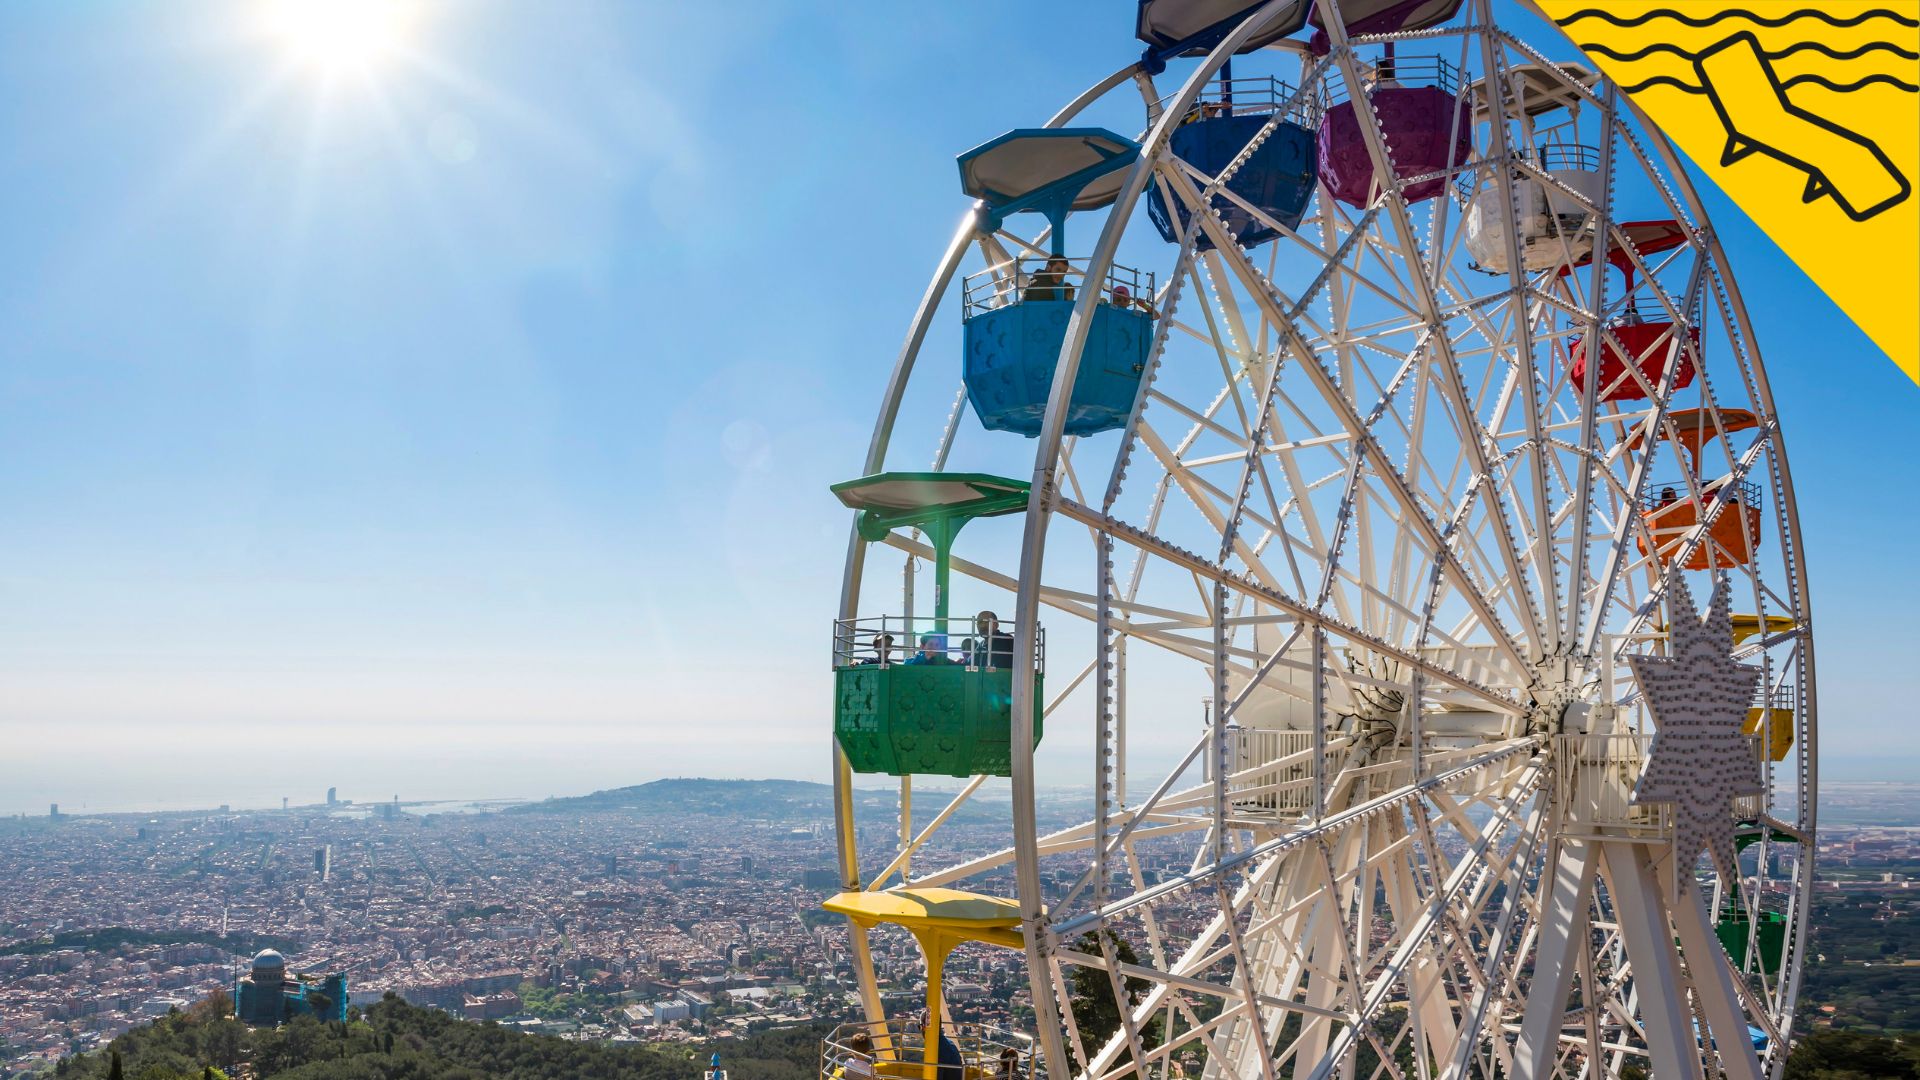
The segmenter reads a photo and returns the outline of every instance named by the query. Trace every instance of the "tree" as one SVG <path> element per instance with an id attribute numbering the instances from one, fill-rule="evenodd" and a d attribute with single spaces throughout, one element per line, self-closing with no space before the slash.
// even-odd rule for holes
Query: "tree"
<path id="1" fill-rule="evenodd" d="M 191 1022 L 201 1024 L 226 1018 L 233 1014 L 233 1001 L 231 995 L 223 989 L 216 989 L 200 1001 L 191 1006 L 186 1015 Z"/>
<path id="2" fill-rule="evenodd" d="M 106 1080 L 124 1080 L 124 1065 L 120 1054 L 118 1050 L 111 1052 L 110 1065 Z"/>
<path id="3" fill-rule="evenodd" d="M 1083 1044 L 1091 1055 L 1103 1047 L 1123 1028 L 1121 1011 L 1113 991 L 1112 980 L 1105 970 L 1083 966 L 1074 969 L 1071 978 L 1072 997 L 1071 1012 Z M 1077 943 L 1080 951 L 1096 955 L 1102 954 L 1101 933 L 1111 945 L 1114 958 L 1124 965 L 1138 964 L 1139 958 L 1129 942 L 1110 930 L 1084 934 Z M 1139 976 L 1125 976 L 1124 985 L 1129 1010 L 1152 984 Z M 1157 1016 L 1139 1031 L 1143 1049 L 1152 1049 L 1160 1044 L 1160 1022 Z M 1118 1061 L 1132 1061 L 1130 1048 L 1123 1051 Z"/>
<path id="4" fill-rule="evenodd" d="M 1920 1046 L 1905 1040 L 1856 1032 L 1832 1030 L 1812 1032 L 1796 1041 L 1784 1072 L 1785 1080 L 1853 1080 L 1858 1077 L 1878 1080 L 1920 1080 Z"/>

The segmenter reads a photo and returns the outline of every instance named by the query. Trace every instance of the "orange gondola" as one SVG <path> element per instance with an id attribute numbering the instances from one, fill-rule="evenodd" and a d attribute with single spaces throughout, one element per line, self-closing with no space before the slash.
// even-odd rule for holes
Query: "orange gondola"
<path id="1" fill-rule="evenodd" d="M 1723 479 L 1700 482 L 1696 480 L 1655 484 L 1643 499 L 1641 516 L 1648 529 L 1635 537 L 1641 554 L 1657 551 L 1663 563 L 1671 564 L 1678 556 L 1688 535 L 1706 518 L 1713 518 L 1702 541 L 1693 547 L 1683 566 L 1691 570 L 1724 569 L 1748 564 L 1759 544 L 1763 518 L 1759 486 L 1749 483 L 1735 484 Z M 1750 411 L 1693 409 L 1670 413 L 1654 437 L 1674 441 L 1683 451 L 1690 473 L 1698 477 L 1700 449 L 1712 438 L 1757 426 L 1760 420 Z M 1637 433 L 1629 442 L 1637 444 L 1640 440 Z M 1715 505 L 1723 500 L 1728 504 L 1723 508 Z"/>

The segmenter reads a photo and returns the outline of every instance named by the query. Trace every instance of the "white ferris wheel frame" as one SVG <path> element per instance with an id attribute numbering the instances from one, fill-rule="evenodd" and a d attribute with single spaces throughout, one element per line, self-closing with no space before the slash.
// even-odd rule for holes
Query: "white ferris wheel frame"
<path id="1" fill-rule="evenodd" d="M 1316 766 L 1311 780 L 1312 815 L 1301 826 L 1237 846 L 1228 822 L 1226 758 L 1220 757 L 1224 745 L 1211 728 L 1188 755 L 1189 764 L 1212 744 L 1209 830 L 1212 861 L 1171 886 L 1188 890 L 1212 882 L 1220 892 L 1224 936 L 1232 939 L 1233 962 L 1246 969 L 1252 962 L 1236 929 L 1260 878 L 1271 888 L 1288 852 L 1314 852 L 1325 872 L 1284 886 L 1290 889 L 1354 895 L 1362 871 L 1343 866 L 1345 837 L 1380 837 L 1386 844 L 1418 844 L 1414 837 L 1389 837 L 1375 821 L 1388 811 L 1435 799 L 1445 813 L 1446 793 L 1475 775 L 1497 775 L 1500 802 L 1485 807 L 1492 815 L 1483 825 L 1456 811 L 1449 815 L 1462 836 L 1478 837 L 1470 858 L 1462 859 L 1445 881 L 1433 881 L 1423 897 L 1417 885 L 1400 881 L 1395 908 L 1411 905 L 1424 912 L 1400 937 L 1400 948 L 1368 986 L 1348 947 L 1353 999 L 1344 1013 L 1335 1002 L 1266 1001 L 1249 983 L 1244 1001 L 1231 1007 L 1252 1020 L 1259 1035 L 1256 1065 L 1269 1080 L 1284 1062 L 1277 1063 L 1260 1016 L 1276 1007 L 1295 1015 L 1325 1014 L 1327 1033 L 1311 1073 L 1302 1070 L 1303 1056 L 1294 1062 L 1295 1075 L 1318 1079 L 1352 1068 L 1349 1052 L 1361 1040 L 1374 1038 L 1365 1023 L 1348 1023 L 1332 1034 L 1338 1018 L 1372 1019 L 1397 986 L 1441 978 L 1428 955 L 1428 931 L 1450 917 L 1455 895 L 1476 894 L 1484 901 L 1507 868 L 1542 859 L 1536 899 L 1542 910 L 1519 918 L 1527 899 L 1510 890 L 1490 929 L 1489 955 L 1497 959 L 1512 945 L 1505 938 L 1526 922 L 1527 944 L 1513 955 L 1541 956 L 1538 936 L 1557 937 L 1543 967 L 1528 972 L 1563 1006 L 1575 978 L 1593 988 L 1592 950 L 1573 949 L 1570 939 L 1583 932 L 1604 937 L 1599 950 L 1622 947 L 1656 965 L 1674 963 L 1673 936 L 1687 955 L 1701 955 L 1714 946 L 1706 901 L 1699 889 L 1682 889 L 1677 906 L 1640 906 L 1597 930 L 1584 909 L 1597 877 L 1605 878 L 1615 907 L 1634 889 L 1650 895 L 1678 887 L 1670 869 L 1664 886 L 1656 862 L 1624 845 L 1559 843 L 1549 826 L 1550 761 L 1536 752 L 1542 738 L 1534 734 L 1497 743 L 1450 759 L 1440 752 L 1423 752 L 1421 702 L 1423 686 L 1480 700 L 1489 710 L 1525 716 L 1529 706 L 1326 609 L 1346 593 L 1336 590 L 1332 563 L 1341 541 L 1320 541 L 1331 563 L 1318 589 L 1302 588 L 1296 596 L 1228 566 L 1234 557 L 1248 557 L 1251 545 L 1237 532 L 1248 519 L 1253 459 L 1271 450 L 1277 459 L 1285 450 L 1239 435 L 1247 443 L 1247 466 L 1217 553 L 1188 552 L 1111 513 L 1129 451 L 1123 450 L 1101 504 L 1062 492 L 1063 478 L 1079 497 L 1079 480 L 1071 475 L 1071 444 L 1063 436 L 1079 355 L 1100 297 L 1098 288 L 1081 289 L 1066 334 L 1037 443 L 1020 557 L 1012 572 L 997 574 L 986 567 L 955 564 L 981 580 L 995 581 L 1015 593 L 1012 765 L 1013 850 L 995 862 L 1014 866 L 1026 936 L 1030 983 L 1038 1022 L 1034 1034 L 1054 1076 L 1067 1076 L 1078 1059 L 1088 1075 L 1107 1077 L 1132 1067 L 1119 1060 L 1126 1053 L 1133 1061 L 1155 1061 L 1143 1050 L 1137 1017 L 1128 1015 L 1123 1032 L 1105 1048 L 1072 1047 L 1079 1042 L 1069 1020 L 1064 1031 L 1061 964 L 1106 969 L 1119 995 L 1121 978 L 1146 978 L 1155 985 L 1141 1011 L 1153 1011 L 1174 988 L 1217 994 L 1219 988 L 1157 967 L 1122 965 L 1110 950 L 1092 956 L 1069 946 L 1073 933 L 1125 916 L 1168 887 L 1146 887 L 1120 904 L 1103 904 L 1092 913 L 1056 925 L 1043 907 L 1039 867 L 1042 856 L 1070 847 L 1092 851 L 1095 863 L 1073 894 L 1102 894 L 1108 878 L 1108 859 L 1146 822 L 1141 834 L 1176 829 L 1148 812 L 1178 809 L 1168 789 L 1188 765 L 1181 767 L 1146 801 L 1127 811 L 1112 806 L 1110 791 L 1096 792 L 1095 821 L 1067 833 L 1041 836 L 1035 814 L 1032 719 L 1037 704 L 1030 676 L 1040 606 L 1067 607 L 1096 621 L 1101 639 L 1093 664 L 1056 695 L 1054 705 L 1092 676 L 1104 702 L 1116 677 L 1124 680 L 1125 641 L 1150 637 L 1138 624 L 1113 640 L 1115 611 L 1146 611 L 1115 595 L 1113 574 L 1101 571 L 1094 595 L 1069 593 L 1042 583 L 1046 543 L 1053 516 L 1088 529 L 1105 561 L 1118 541 L 1194 575 L 1216 598 L 1211 620 L 1217 730 L 1235 705 L 1305 636 L 1313 656 L 1312 710 L 1324 717 L 1332 690 L 1323 672 L 1332 641 L 1349 643 L 1406 666 L 1414 689 L 1408 708 L 1411 778 L 1405 786 L 1370 800 L 1328 812 L 1328 777 Z M 1608 136 L 1603 168 L 1611 170 L 1616 146 L 1623 145 L 1637 166 L 1659 186 L 1675 216 L 1696 223 L 1686 245 L 1696 260 L 1688 295 L 1713 296 L 1740 350 L 1738 367 L 1748 399 L 1761 411 L 1765 423 L 1742 452 L 1735 455 L 1728 439 L 1732 482 L 1744 481 L 1750 470 L 1763 465 L 1769 473 L 1788 596 L 1767 594 L 1781 608 L 1794 614 L 1791 694 L 1796 707 L 1796 764 L 1793 786 L 1800 854 L 1794 866 L 1789 962 L 1771 991 L 1772 1007 L 1757 999 L 1729 970 L 1693 974 L 1692 998 L 1709 1028 L 1718 1034 L 1744 1018 L 1759 1020 L 1772 1042 L 1763 1064 L 1752 1052 L 1703 1053 L 1686 1025 L 1699 1022 L 1682 1001 L 1683 994 L 1641 995 L 1637 1007 L 1666 1011 L 1641 1031 L 1646 1047 L 1607 1048 L 1614 1076 L 1628 1057 L 1647 1057 L 1658 1076 L 1700 1075 L 1717 1067 L 1730 1075 L 1780 1074 L 1797 993 L 1811 885 L 1811 842 L 1815 818 L 1814 661 L 1804 561 L 1794 549 L 1800 534 L 1784 445 L 1749 316 L 1726 267 L 1726 255 L 1675 151 L 1612 84 L 1577 91 L 1589 107 L 1599 109 Z M 1130 64 L 1092 86 L 1045 124 L 1061 128 L 1089 106 L 1130 81 L 1138 85 L 1151 121 L 1140 158 L 1125 173 L 1120 192 L 1090 257 L 1085 279 L 1098 282 L 1112 263 L 1135 206 L 1151 182 L 1192 211 L 1177 273 L 1195 274 L 1196 258 L 1192 251 L 1198 229 L 1214 242 L 1209 258 L 1239 284 L 1266 281 L 1249 257 L 1205 208 L 1216 195 L 1237 201 L 1243 211 L 1265 218 L 1223 187 L 1225 176 L 1217 181 L 1187 168 L 1183 173 L 1167 149 L 1169 137 L 1208 84 L 1241 45 L 1292 1 L 1272 0 L 1252 13 L 1195 67 L 1178 92 L 1163 102 L 1140 64 Z M 1375 423 L 1392 397 L 1391 387 L 1381 389 L 1381 406 L 1364 416 L 1313 358 L 1315 350 L 1299 329 L 1300 310 L 1287 310 L 1276 287 L 1249 289 L 1264 328 L 1270 328 L 1285 344 L 1275 341 L 1275 355 L 1291 353 L 1294 369 L 1315 382 L 1323 403 L 1347 409 L 1341 434 L 1349 442 L 1351 465 L 1346 476 L 1316 483 L 1344 482 L 1343 511 L 1346 501 L 1387 495 L 1398 501 L 1406 522 L 1426 532 L 1427 546 L 1434 553 L 1431 586 L 1424 612 L 1405 612 L 1395 616 L 1421 620 L 1418 644 L 1447 636 L 1432 626 L 1442 577 L 1456 579 L 1458 594 L 1483 603 L 1478 622 L 1519 673 L 1535 667 L 1542 658 L 1528 654 L 1504 629 L 1493 598 L 1483 596 L 1473 574 L 1489 568 L 1474 567 L 1449 543 L 1456 527 L 1467 527 L 1464 514 L 1459 522 L 1434 522 L 1423 509 L 1418 496 L 1394 469 L 1361 464 L 1368 455 Z M 1611 645 L 1602 625 L 1619 576 L 1636 569 L 1658 573 L 1658 559 L 1646 554 L 1632 567 L 1624 564 L 1632 557 L 1626 521 L 1619 528 L 1600 574 L 1604 584 L 1591 599 L 1584 588 L 1570 587 L 1563 599 L 1552 549 L 1557 527 L 1550 519 L 1544 452 L 1535 453 L 1529 479 L 1536 485 L 1530 504 L 1538 519 L 1527 525 L 1532 542 L 1522 552 L 1503 520 L 1498 547 L 1509 610 L 1527 620 L 1528 642 L 1545 642 L 1547 655 Z M 935 315 L 970 249 L 983 235 L 978 210 L 964 217 L 922 297 L 888 383 L 865 463 L 869 475 L 883 469 L 908 384 Z M 977 776 L 916 835 L 903 813 L 901 850 L 879 874 L 862 880 L 853 825 L 852 775 L 843 756 L 834 751 L 841 873 L 849 888 L 877 888 L 896 874 L 906 880 L 908 860 L 985 779 Z M 1432 32 L 1368 36 L 1350 41 L 1336 13 L 1326 31 L 1333 41 L 1328 61 L 1347 85 L 1359 85 L 1358 62 L 1350 45 L 1421 38 L 1458 37 L 1466 44 L 1478 37 L 1488 72 L 1495 69 L 1495 50 L 1504 47 L 1548 65 L 1539 53 L 1492 24 L 1490 0 L 1471 0 L 1468 26 L 1450 26 Z M 1264 656 L 1237 693 L 1228 676 L 1226 599 L 1230 593 L 1284 614 L 1294 630 L 1286 643 Z M 1454 1039 L 1454 1054 L 1438 1063 L 1444 1076 L 1466 1075 L 1488 1063 L 1475 1057 L 1489 1042 L 1506 1045 L 1487 1025 L 1498 1025 L 1503 981 L 1517 981 L 1520 972 L 1485 972 L 1463 1014 L 1471 1032 Z M 1514 1076 L 1552 1075 L 1565 1053 L 1556 1052 L 1565 1020 L 1558 1007 L 1530 1012 L 1500 1062 Z M 1347 223 L 1348 244 L 1360 239 L 1379 215 L 1414 250 L 1419 250 L 1398 180 L 1389 196 Z M 1611 234 L 1611 197 L 1597 205 L 1599 249 L 1593 256 L 1585 339 L 1597 341 L 1602 330 L 1605 247 Z M 841 618 L 855 618 L 868 544 L 856 534 L 849 539 Z M 1532 445 L 1543 447 L 1569 425 L 1544 424 L 1532 378 L 1519 379 Z M 864 931 L 855 929 L 850 936 L 856 967 L 863 971 L 862 993 L 870 1020 L 882 1016 Z M 1124 717 L 1102 708 L 1096 722 L 1099 754 L 1124 758 Z M 1377 176 L 1392 176 L 1378 118 L 1355 106 Z M 1568 515 L 1586 522 L 1594 497 L 1592 475 L 1612 479 L 1605 462 L 1596 470 L 1579 470 Z M 1431 326 L 1462 313 L 1446 314 L 1427 274 L 1409 274 Z M 1597 418 L 1592 384 L 1582 396 L 1577 424 L 1579 448 L 1594 446 Z M 1484 448 L 1473 438 L 1461 439 L 1462 452 L 1473 460 L 1476 484 L 1500 485 Z M 1673 392 L 1670 372 L 1662 379 L 1641 430 L 1650 431 L 1664 423 Z M 916 885 L 956 883 L 988 864 L 978 860 L 914 879 Z M 1684 540 L 1671 561 L 1684 563 L 1698 545 L 1707 544 L 1711 517 Z M 1517 354 L 1532 356 L 1534 318 L 1513 319 Z M 1661 584 L 1656 582 L 1637 612 L 1628 634 L 1645 624 L 1659 607 Z M 936 468 L 942 468 L 965 409 L 962 404 L 947 421 Z M 1645 491 L 1645 461 L 1634 466 L 1625 505 L 1632 506 Z M 1329 746 L 1324 722 L 1313 724 L 1312 761 L 1323 762 Z M 1443 333 L 1431 347 L 1458 382 L 1457 362 Z M 1673 305 L 1664 288 L 1653 289 L 1667 310 L 1661 313 L 1678 325 L 1688 324 L 1688 312 Z M 1526 591 L 1528 569 L 1551 593 L 1538 608 Z M 1597 1009 L 1587 1009 L 1588 1055 L 1599 1050 Z M 1574 543 L 1575 583 L 1585 580 L 1588 544 Z M 1505 156 L 1506 125 L 1493 121 L 1491 155 Z M 1477 858 L 1494 850 L 1496 836 L 1506 844 L 1498 871 Z M 1518 480 L 1509 474 L 1505 500 L 1496 493 L 1491 503 L 1503 516 Z M 1230 873 L 1247 875 L 1240 886 L 1243 896 L 1231 897 L 1225 891 Z M 1520 295 L 1527 273 L 1511 258 L 1514 295 Z M 1271 407 L 1277 393 L 1277 364 L 1261 398 Z M 1670 987 L 1684 977 L 1677 967 L 1655 973 Z M 1654 268 L 1629 248 L 1634 264 L 1651 282 Z M 1326 251 L 1326 275 L 1341 265 L 1342 252 Z M 1280 527 L 1278 508 L 1258 525 L 1271 532 Z M 1416 1043 L 1424 1009 L 1409 1010 Z M 1451 1026 L 1451 1018 L 1428 1012 L 1425 1022 Z M 1511 176 L 1506 170 L 1490 169 L 1510 193 Z M 1779 643 L 1765 635 L 1745 656 Z M 1461 416 L 1477 420 L 1479 410 L 1462 400 Z M 1169 630 L 1160 643 L 1193 641 Z M 1220 1050 L 1220 1037 L 1203 1031 L 1213 1051 Z M 1628 125 L 1631 120 L 1646 135 L 1643 146 Z M 1134 424 L 1123 435 L 1125 447 L 1135 443 Z M 1456 948 L 1471 948 L 1464 932 L 1455 938 Z M 914 554 L 911 540 L 892 544 Z M 1163 448 L 1159 462 L 1174 474 Z M 1117 652 L 1123 659 L 1119 673 L 1111 659 Z M 1262 424 L 1249 430 L 1249 436 L 1264 435 Z M 1422 1057 L 1419 1072 L 1426 1079 L 1428 1063 Z M 1342 512 L 1339 528 L 1346 528 L 1350 517 Z M 1331 939 L 1347 943 L 1348 935 L 1334 934 Z M 1354 899 L 1365 908 L 1372 896 Z M 1320 283 L 1300 294 L 1311 297 Z"/>

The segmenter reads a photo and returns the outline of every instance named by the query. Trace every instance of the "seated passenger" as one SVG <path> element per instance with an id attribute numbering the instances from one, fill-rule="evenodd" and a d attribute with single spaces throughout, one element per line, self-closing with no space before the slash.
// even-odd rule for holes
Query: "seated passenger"
<path id="1" fill-rule="evenodd" d="M 834 1071 L 832 1075 L 840 1080 L 870 1080 L 877 1075 L 874 1068 L 875 1054 L 871 1038 L 865 1031 L 854 1033 L 848 1043 L 848 1053 L 844 1061 Z"/>
<path id="2" fill-rule="evenodd" d="M 1042 269 L 1033 275 L 1022 296 L 1023 301 L 1041 301 L 1074 300 L 1075 288 L 1066 282 L 1070 265 L 1064 257 L 1052 256 L 1047 259 Z"/>
<path id="3" fill-rule="evenodd" d="M 1672 486 L 1668 486 L 1663 488 L 1659 496 L 1658 507 L 1663 508 L 1671 505 L 1677 501 L 1677 494 Z"/>
<path id="4" fill-rule="evenodd" d="M 937 1030 L 929 1031 L 930 1026 L 927 1016 L 923 1011 L 921 1022 L 923 1040 L 938 1037 L 936 1080 L 964 1080 L 966 1072 L 965 1060 L 959 1048 L 946 1033 L 944 1024 L 940 1025 Z"/>
<path id="5" fill-rule="evenodd" d="M 995 1080 L 1018 1080 L 1020 1070 L 1019 1053 L 1014 1047 L 1008 1046 L 1001 1050 L 995 1075 Z"/>
<path id="6" fill-rule="evenodd" d="M 1014 652 L 1012 636 L 1000 631 L 997 617 L 992 611 L 982 611 L 976 616 L 975 627 L 977 636 L 973 639 L 969 654 L 970 663 L 975 667 L 1000 670 L 1011 668 Z"/>
<path id="7" fill-rule="evenodd" d="M 872 656 L 858 660 L 856 665 L 874 665 L 885 666 L 889 664 L 893 639 L 890 634 L 881 634 L 875 636 L 871 641 Z"/>
<path id="8" fill-rule="evenodd" d="M 946 653 L 946 640 L 943 634 L 928 634 L 921 637 L 919 651 L 903 663 L 910 665 L 947 664 L 952 662 Z"/>

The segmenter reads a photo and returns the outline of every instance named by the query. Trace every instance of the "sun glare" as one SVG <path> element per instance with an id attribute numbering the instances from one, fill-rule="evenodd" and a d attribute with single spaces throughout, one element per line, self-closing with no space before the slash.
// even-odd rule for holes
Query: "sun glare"
<path id="1" fill-rule="evenodd" d="M 403 44 L 411 23 L 411 5 L 401 0 L 267 0 L 268 27 L 302 61 L 327 70 L 371 67 Z"/>

